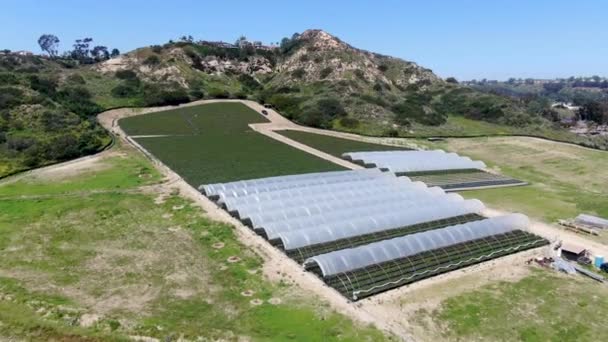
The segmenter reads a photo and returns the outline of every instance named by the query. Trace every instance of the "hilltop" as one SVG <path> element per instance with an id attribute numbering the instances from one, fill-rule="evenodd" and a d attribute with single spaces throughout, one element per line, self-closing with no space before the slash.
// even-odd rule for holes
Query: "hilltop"
<path id="1" fill-rule="evenodd" d="M 141 48 L 105 61 L 89 57 L 90 64 L 80 64 L 69 56 L 61 58 L 4 53 L 0 56 L 0 176 L 98 151 L 110 142 L 109 135 L 96 123 L 95 114 L 111 108 L 173 105 L 206 98 L 245 98 L 272 105 L 288 118 L 304 125 L 376 135 L 405 136 L 486 134 L 495 132 L 540 135 L 602 148 L 605 142 L 578 138 L 560 130 L 553 115 L 544 104 L 526 103 L 510 97 L 482 91 L 460 84 L 453 78 L 443 79 L 416 63 L 359 49 L 322 30 L 308 30 L 282 40 L 280 46 L 268 47 L 242 39 L 235 44 L 187 39 Z"/>

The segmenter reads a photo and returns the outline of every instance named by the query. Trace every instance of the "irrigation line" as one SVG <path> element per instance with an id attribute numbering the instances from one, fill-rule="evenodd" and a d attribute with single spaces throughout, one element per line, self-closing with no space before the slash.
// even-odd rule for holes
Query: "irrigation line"
<path id="1" fill-rule="evenodd" d="M 357 290 L 352 293 L 353 300 L 358 300 L 358 293 L 365 293 L 370 292 L 376 289 L 389 285 L 398 285 L 400 282 L 411 279 L 418 276 L 426 274 L 430 272 L 435 272 L 444 269 L 453 268 L 451 267 L 459 266 L 464 263 L 472 261 L 480 261 L 484 258 L 488 258 L 493 256 L 495 254 L 503 252 L 507 252 L 531 245 L 545 240 L 541 239 L 512 247 L 507 248 L 494 251 L 486 255 L 482 255 L 478 257 L 469 258 L 469 259 L 460 261 L 460 262 L 443 266 L 440 266 L 434 269 L 426 270 L 422 272 L 417 272 L 407 277 L 403 277 L 393 281 L 374 286 L 368 289 Z"/>

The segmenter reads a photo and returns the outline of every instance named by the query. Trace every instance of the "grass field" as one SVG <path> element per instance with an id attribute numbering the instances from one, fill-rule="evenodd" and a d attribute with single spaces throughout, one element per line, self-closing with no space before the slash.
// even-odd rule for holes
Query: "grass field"
<path id="1" fill-rule="evenodd" d="M 271 284 L 262 277 L 260 258 L 237 241 L 232 227 L 207 220 L 200 209 L 173 193 L 152 191 L 160 176 L 135 150 L 122 147 L 119 153 L 69 175 L 49 172 L 0 185 L 0 321 L 0 340 L 55 340 L 60 341 L 127 340 L 129 336 L 146 336 L 166 340 L 184 339 L 197 340 L 235 340 L 378 341 L 386 338 L 376 329 L 356 326 L 348 319 L 331 311 L 323 302 L 286 283 Z M 226 261 L 232 255 L 241 260 L 232 264 Z M 211 247 L 220 241 L 221 248 Z"/>
<path id="2" fill-rule="evenodd" d="M 532 274 L 516 282 L 497 282 L 446 300 L 439 309 L 431 314 L 436 324 L 443 327 L 443 338 L 466 341 L 477 340 L 512 341 L 608 341 L 608 330 L 603 319 L 608 312 L 608 288 L 590 280 L 580 277 L 570 277 L 545 270 L 533 268 Z"/>
<path id="3" fill-rule="evenodd" d="M 405 150 L 406 148 L 401 147 L 370 143 L 346 139 L 324 135 L 292 130 L 285 130 L 276 132 L 286 137 L 319 150 L 337 157 L 341 157 L 342 154 L 348 152 L 371 151 L 380 151 Z"/>
<path id="4" fill-rule="evenodd" d="M 202 184 L 300 173 L 341 170 L 341 167 L 274 140 L 248 128 L 249 123 L 265 122 L 265 118 L 251 109 L 240 103 L 215 103 L 143 115 L 120 120 L 121 127 L 130 135 L 168 135 L 164 137 L 143 138 L 134 139 L 179 174 L 192 185 L 196 187 Z"/>

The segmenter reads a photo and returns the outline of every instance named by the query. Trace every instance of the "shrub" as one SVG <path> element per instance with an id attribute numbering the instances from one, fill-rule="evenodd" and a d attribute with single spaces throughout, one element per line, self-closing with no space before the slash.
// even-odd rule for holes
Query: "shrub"
<path id="1" fill-rule="evenodd" d="M 378 64 L 378 69 L 382 72 L 384 73 L 385 72 L 389 69 L 388 65 L 384 64 L 380 64 L 379 66 Z"/>
<path id="2" fill-rule="evenodd" d="M 365 77 L 365 75 L 363 71 L 359 69 L 356 69 L 354 72 L 355 76 L 360 79 L 364 81 L 367 81 Z"/>
<path id="3" fill-rule="evenodd" d="M 17 77 L 14 74 L 10 73 L 0 73 L 0 85 L 14 85 L 19 82 L 18 81 Z"/>
<path id="4" fill-rule="evenodd" d="M 6 139 L 7 141 L 7 145 L 8 149 L 20 152 L 25 150 L 29 148 L 37 143 L 37 141 L 35 138 L 22 136 L 9 135 Z"/>
<path id="5" fill-rule="evenodd" d="M 158 65 L 160 62 L 160 58 L 156 55 L 150 55 L 150 56 L 146 58 L 143 62 L 144 65 L 153 66 Z"/>
<path id="6" fill-rule="evenodd" d="M 189 93 L 189 96 L 194 99 L 196 100 L 204 98 L 205 94 L 204 93 L 201 89 L 191 89 Z"/>
<path id="7" fill-rule="evenodd" d="M 302 62 L 308 62 L 309 60 L 309 56 L 307 54 L 303 54 L 299 57 L 299 61 Z"/>
<path id="8" fill-rule="evenodd" d="M 40 77 L 36 75 L 29 76 L 29 79 L 31 88 L 41 93 L 49 96 L 53 96 L 56 91 L 57 84 L 56 80 L 50 78 Z"/>
<path id="9" fill-rule="evenodd" d="M 346 128 L 356 128 L 358 127 L 360 123 L 359 120 L 358 120 L 354 118 L 345 117 L 340 119 L 340 125 Z"/>
<path id="10" fill-rule="evenodd" d="M 393 137 L 398 137 L 399 135 L 399 131 L 396 129 L 392 128 L 387 130 L 383 133 L 384 136 Z"/>
<path id="11" fill-rule="evenodd" d="M 238 79 L 241 83 L 245 89 L 246 88 L 247 88 L 251 90 L 255 90 L 261 88 L 260 84 L 256 79 L 249 75 L 245 74 L 241 74 Z"/>
<path id="12" fill-rule="evenodd" d="M 12 87 L 0 87 L 0 109 L 9 109 L 19 105 L 23 103 L 23 99 L 24 95 L 22 90 L 18 88 Z"/>
<path id="13" fill-rule="evenodd" d="M 119 70 L 115 72 L 115 76 L 120 79 L 125 80 L 135 79 L 137 78 L 137 74 L 132 70 L 127 70 L 129 69 L 125 70 Z"/>
<path id="14" fill-rule="evenodd" d="M 227 90 L 215 88 L 212 88 L 208 90 L 208 95 L 210 98 L 225 99 L 230 98 L 230 94 Z"/>
<path id="15" fill-rule="evenodd" d="M 448 77 L 446 80 L 447 84 L 448 83 L 458 84 L 459 83 L 456 78 L 452 77 Z"/>
<path id="16" fill-rule="evenodd" d="M 333 71 L 333 68 L 331 67 L 324 67 L 320 72 L 320 78 L 323 79 L 330 75 Z"/>
<path id="17" fill-rule="evenodd" d="M 159 45 L 153 45 L 152 47 L 151 45 L 151 50 L 156 53 L 161 53 L 163 49 L 163 47 Z"/>
<path id="18" fill-rule="evenodd" d="M 322 114 L 332 118 L 336 117 L 345 116 L 346 112 L 339 100 L 332 98 L 325 98 L 327 99 L 322 99 L 317 102 L 317 107 Z"/>
<path id="19" fill-rule="evenodd" d="M 158 85 L 151 85 L 149 84 L 144 87 L 144 101 L 145 105 L 152 106 L 176 105 L 189 102 L 190 100 L 189 96 L 183 88 L 169 89 L 165 89 Z"/>
<path id="20" fill-rule="evenodd" d="M 90 100 L 91 96 L 90 92 L 86 88 L 80 87 L 67 87 L 57 92 L 55 99 L 70 111 L 75 113 L 82 117 L 90 116 L 99 112 L 103 109 L 100 106 L 94 103 Z"/>
<path id="21" fill-rule="evenodd" d="M 83 85 L 86 83 L 85 79 L 79 74 L 72 74 L 66 78 L 69 83 Z"/>
<path id="22" fill-rule="evenodd" d="M 300 68 L 295 70 L 290 74 L 295 78 L 300 79 L 304 77 L 306 73 L 306 71 L 302 68 Z"/>
<path id="23" fill-rule="evenodd" d="M 134 87 L 124 84 L 120 84 L 112 89 L 111 92 L 112 96 L 119 98 L 126 98 L 135 96 L 138 92 L 138 89 Z"/>

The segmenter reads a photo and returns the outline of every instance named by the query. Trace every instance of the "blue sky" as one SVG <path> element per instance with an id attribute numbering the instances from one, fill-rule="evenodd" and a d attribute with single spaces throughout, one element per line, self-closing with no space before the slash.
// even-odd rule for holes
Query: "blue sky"
<path id="1" fill-rule="evenodd" d="M 586 75 L 608 76 L 608 1 L 516 0 L 436 0 L 418 1 L 378 0 L 374 1 L 340 0 L 267 1 L 263 0 L 203 1 L 112 0 L 98 1 L 55 0 L 51 1 L 3 0 L 0 9 L 0 48 L 40 52 L 36 40 L 42 33 L 53 33 L 61 39 L 61 49 L 70 48 L 73 39 L 92 36 L 95 43 L 118 48 L 124 52 L 141 46 L 162 43 L 189 33 L 198 39 L 234 41 L 241 33 L 253 40 L 272 42 L 309 28 L 322 28 L 357 47 L 410 60 L 432 69 L 443 77 L 454 76 L 460 79 L 505 79 L 512 76 L 546 78 Z"/>

